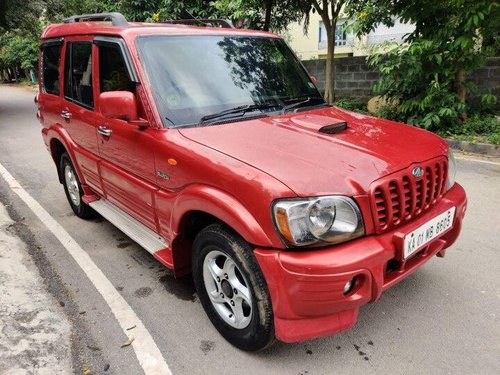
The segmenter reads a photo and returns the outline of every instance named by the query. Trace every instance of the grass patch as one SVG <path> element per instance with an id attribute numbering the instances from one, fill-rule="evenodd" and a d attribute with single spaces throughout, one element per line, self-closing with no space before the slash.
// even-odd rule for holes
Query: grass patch
<path id="1" fill-rule="evenodd" d="M 489 143 L 497 145 L 500 145 L 500 119 L 493 115 L 476 115 L 471 117 L 462 124 L 457 124 L 444 130 L 438 132 L 439 136 L 476 143 Z"/>
<path id="2" fill-rule="evenodd" d="M 336 100 L 334 103 L 335 106 L 351 111 L 362 113 L 368 113 L 367 106 L 363 103 L 356 99 L 352 98 L 343 98 Z"/>

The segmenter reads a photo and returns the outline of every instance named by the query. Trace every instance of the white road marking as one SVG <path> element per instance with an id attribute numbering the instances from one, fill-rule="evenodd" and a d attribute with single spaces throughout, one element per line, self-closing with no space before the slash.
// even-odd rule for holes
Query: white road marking
<path id="1" fill-rule="evenodd" d="M 133 332 L 134 340 L 132 346 L 140 365 L 147 375 L 152 374 L 171 374 L 169 367 L 152 337 L 139 318 L 130 306 L 89 256 L 61 225 L 28 193 L 7 170 L 0 162 L 0 174 L 12 190 L 16 193 L 66 249 L 89 279 L 108 305 L 126 335 L 131 334 L 126 329 L 134 325 L 136 326 Z"/>
<path id="2" fill-rule="evenodd" d="M 458 160 L 462 160 L 475 162 L 488 164 L 500 166 L 500 163 L 496 162 L 489 161 L 487 160 L 471 159 L 469 158 L 455 157 Z"/>

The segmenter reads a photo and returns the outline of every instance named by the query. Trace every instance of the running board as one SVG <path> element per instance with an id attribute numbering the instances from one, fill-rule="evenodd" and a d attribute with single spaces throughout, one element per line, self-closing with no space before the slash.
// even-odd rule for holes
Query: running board
<path id="1" fill-rule="evenodd" d="M 101 198 L 101 199 L 90 202 L 89 205 L 91 207 L 138 244 L 152 254 L 168 248 L 168 244 L 156 233 L 126 213 L 122 210 L 105 199 Z"/>

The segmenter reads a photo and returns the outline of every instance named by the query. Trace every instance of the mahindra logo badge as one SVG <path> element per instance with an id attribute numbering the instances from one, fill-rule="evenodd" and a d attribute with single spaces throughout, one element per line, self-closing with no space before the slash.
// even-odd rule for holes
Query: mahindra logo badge
<path id="1" fill-rule="evenodd" d="M 421 178 L 423 175 L 423 168 L 421 167 L 415 167 L 412 171 L 412 175 L 416 178 Z"/>

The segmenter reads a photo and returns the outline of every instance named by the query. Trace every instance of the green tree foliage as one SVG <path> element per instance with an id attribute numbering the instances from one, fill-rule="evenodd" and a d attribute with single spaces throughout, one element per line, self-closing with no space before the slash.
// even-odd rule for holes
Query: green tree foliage
<path id="1" fill-rule="evenodd" d="M 27 1 L 21 0 L 2 0 L 0 3 L 0 76 L 7 76 L 11 79 L 18 79 L 23 70 L 28 78 L 29 70 L 36 65 L 38 56 L 38 37 L 42 29 L 40 19 L 43 9 L 44 3 L 40 0 Z"/>
<path id="2" fill-rule="evenodd" d="M 0 45 L 3 45 L 0 49 L 0 61 L 6 66 L 18 66 L 22 69 L 29 69 L 35 66 L 37 61 L 38 45 L 38 40 L 21 36 L 10 32 L 5 32 L 0 38 Z"/>
<path id="3" fill-rule="evenodd" d="M 130 21 L 145 22 L 143 21 L 156 22 L 163 20 L 186 18 L 196 17 L 201 18 L 212 18 L 216 16 L 218 12 L 210 0 L 189 0 L 185 1 L 165 0 L 118 0 L 120 1 L 106 0 L 45 0 L 47 5 L 47 10 L 46 14 L 48 19 L 53 22 L 58 21 L 65 17 L 76 14 L 108 12 L 120 12 Z"/>
<path id="4" fill-rule="evenodd" d="M 44 17 L 48 23 L 61 22 L 63 19 L 72 15 L 81 14 L 105 12 L 116 11 L 122 2 L 121 1 L 101 0 L 44 0 L 45 8 Z"/>
<path id="5" fill-rule="evenodd" d="M 279 32 L 284 31 L 291 22 L 300 21 L 304 15 L 302 2 L 294 0 L 285 0 L 281 1 L 273 0 L 217 0 L 212 3 L 217 10 L 220 17 L 231 19 L 236 25 L 240 25 L 248 28 Z"/>
<path id="6" fill-rule="evenodd" d="M 44 5 L 43 0 L 32 0 L 28 1 L 24 0 L 0 0 L 0 28 L 1 28 L 7 31 L 12 30 L 18 30 L 24 34 L 30 33 L 36 35 L 39 31 L 39 18 L 42 13 Z"/>
<path id="7" fill-rule="evenodd" d="M 420 125 L 430 129 L 444 128 L 458 121 L 466 121 L 468 108 L 467 104 L 468 94 L 473 88 L 466 80 L 466 76 L 481 65 L 489 47 L 498 39 L 499 22 L 498 3 L 488 0 L 370 0 L 357 2 L 349 8 L 350 15 L 357 18 L 356 29 L 359 35 L 371 32 L 378 24 L 393 25 L 396 18 L 415 25 L 415 32 L 406 35 L 404 44 L 383 45 L 380 51 L 370 56 L 369 62 L 381 71 L 381 79 L 374 88 L 376 92 L 400 103 L 396 117 L 411 124 Z M 481 98 L 485 104 L 496 102 L 498 98 L 488 93 Z"/>

